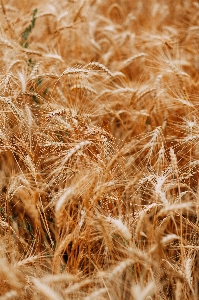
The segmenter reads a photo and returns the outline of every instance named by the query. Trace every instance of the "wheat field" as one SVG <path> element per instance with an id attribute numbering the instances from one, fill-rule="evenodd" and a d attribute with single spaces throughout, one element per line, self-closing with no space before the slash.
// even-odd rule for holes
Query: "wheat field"
<path id="1" fill-rule="evenodd" d="M 199 2 L 190 0 L 62 0 L 52 1 L 0 0 L 0 300 L 12 299 L 89 300 L 186 300 L 199 300 L 199 79 Z"/>

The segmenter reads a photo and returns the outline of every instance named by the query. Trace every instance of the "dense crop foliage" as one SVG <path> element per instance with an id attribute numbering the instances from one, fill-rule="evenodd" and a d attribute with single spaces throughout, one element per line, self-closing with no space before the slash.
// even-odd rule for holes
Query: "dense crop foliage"
<path id="1" fill-rule="evenodd" d="M 199 5 L 197 1 L 145 0 L 65 0 L 50 1 L 0 0 L 0 7 L 0 226 L 0 299 L 49 299 L 53 300 L 74 299 L 146 300 L 151 299 L 199 299 L 199 294 L 199 213 L 199 106 L 199 57 L 198 52 L 199 34 Z"/>

